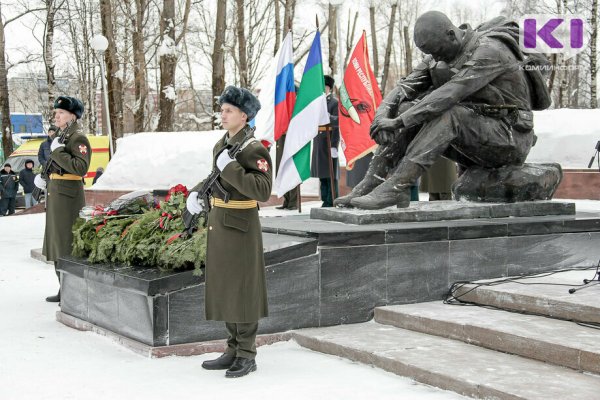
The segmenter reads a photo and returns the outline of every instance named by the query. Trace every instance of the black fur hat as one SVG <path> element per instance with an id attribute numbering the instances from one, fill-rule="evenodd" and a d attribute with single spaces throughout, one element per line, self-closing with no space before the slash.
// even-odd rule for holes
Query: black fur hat
<path id="1" fill-rule="evenodd" d="M 59 96 L 54 103 L 54 109 L 62 109 L 70 112 L 77 116 L 75 117 L 79 120 L 82 116 L 84 111 L 84 106 L 82 102 L 78 99 L 74 97 L 66 96 Z"/>
<path id="2" fill-rule="evenodd" d="M 332 89 L 334 88 L 335 82 L 334 78 L 328 75 L 324 75 L 324 82 L 326 86 L 328 86 Z"/>
<path id="3" fill-rule="evenodd" d="M 219 105 L 225 103 L 233 105 L 237 107 L 248 116 L 248 122 L 254 118 L 261 107 L 260 103 L 257 97 L 252 94 L 248 89 L 232 86 L 227 86 L 221 95 L 218 100 Z"/>

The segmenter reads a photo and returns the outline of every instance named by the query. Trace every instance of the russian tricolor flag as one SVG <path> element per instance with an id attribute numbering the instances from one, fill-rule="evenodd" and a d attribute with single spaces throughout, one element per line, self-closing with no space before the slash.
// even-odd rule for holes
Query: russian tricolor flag
<path id="1" fill-rule="evenodd" d="M 271 65 L 267 73 L 261 83 L 259 97 L 261 108 L 255 119 L 255 137 L 268 147 L 272 146 L 287 130 L 290 122 L 296 99 L 294 80 L 294 68 L 293 57 L 292 36 L 290 31 L 286 36 Z"/>

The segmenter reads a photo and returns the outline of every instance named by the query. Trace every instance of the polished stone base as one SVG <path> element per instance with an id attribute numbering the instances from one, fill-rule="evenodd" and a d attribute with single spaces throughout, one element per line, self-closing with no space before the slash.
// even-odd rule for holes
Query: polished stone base
<path id="1" fill-rule="evenodd" d="M 138 354 L 144 356 L 152 358 L 159 358 L 171 356 L 186 356 L 199 355 L 209 353 L 223 353 L 226 348 L 226 342 L 222 340 L 207 341 L 164 346 L 151 346 L 123 336 L 106 329 L 72 316 L 61 311 L 56 311 L 56 320 L 72 328 L 82 331 L 89 331 L 104 336 Z M 290 333 L 285 332 L 272 334 L 258 335 L 256 339 L 256 346 L 258 347 L 284 341 L 288 341 L 291 337 Z"/>
<path id="2" fill-rule="evenodd" d="M 152 346 L 164 346 L 225 338 L 226 334 L 224 323 L 204 320 L 204 276 L 194 276 L 193 271 L 164 273 L 157 270 L 98 264 L 91 264 L 84 260 L 68 257 L 59 259 L 59 269 L 61 273 L 61 312 L 134 340 Z M 305 326 L 317 326 L 319 321 L 318 306 L 318 257 L 315 239 L 283 235 L 263 234 L 267 267 L 267 283 L 269 290 L 270 316 L 260 321 L 259 333 L 274 333 Z"/>
<path id="3" fill-rule="evenodd" d="M 379 210 L 365 210 L 349 208 L 311 208 L 311 219 L 319 219 L 329 221 L 334 221 L 358 225 L 403 222 L 418 222 L 452 220 L 465 220 L 478 218 L 487 219 L 514 217 L 526 217 L 556 215 L 575 215 L 575 203 L 547 201 L 508 203 L 494 203 L 460 202 L 449 200 L 451 201 L 419 202 L 412 202 L 408 208 L 401 208 L 391 207 Z"/>
<path id="4" fill-rule="evenodd" d="M 298 328 L 327 326 L 369 321 L 376 306 L 422 302 L 443 299 L 453 282 L 545 272 L 563 268 L 592 265 L 598 261 L 600 244 L 600 215 L 580 213 L 575 215 L 560 215 L 417 222 L 402 222 L 356 225 L 297 216 L 265 218 L 261 220 L 264 238 L 269 309 L 269 317 L 260 321 L 259 334 L 282 332 Z M 162 274 L 156 271 L 91 264 L 78 259 L 64 258 L 58 263 L 62 274 L 61 311 L 82 321 L 152 347 L 180 345 L 226 338 L 226 331 L 223 322 L 206 321 L 204 317 L 204 279 L 189 272 Z"/>

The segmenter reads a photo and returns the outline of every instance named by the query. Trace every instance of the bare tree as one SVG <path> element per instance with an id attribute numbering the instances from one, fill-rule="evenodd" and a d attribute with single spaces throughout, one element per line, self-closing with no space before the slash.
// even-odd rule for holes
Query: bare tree
<path id="1" fill-rule="evenodd" d="M 354 19 L 352 24 L 352 28 L 350 28 L 351 14 L 349 9 L 348 18 L 348 26 L 346 40 L 346 54 L 344 60 L 344 67 L 347 66 L 348 62 L 353 46 L 354 42 L 355 30 L 358 17 L 358 11 L 355 12 Z"/>
<path id="2" fill-rule="evenodd" d="M 157 131 L 173 131 L 173 120 L 176 97 L 175 84 L 175 71 L 177 59 L 175 40 L 175 0 L 163 0 L 163 7 L 160 28 L 162 37 L 159 57 L 160 61 L 161 81 L 160 88 L 159 103 L 160 115 Z"/>
<path id="3" fill-rule="evenodd" d="M 46 8 L 46 15 L 44 27 L 43 55 L 48 91 L 48 109 L 52 110 L 56 94 L 56 86 L 55 69 L 53 48 L 54 38 L 55 23 L 54 23 L 57 10 L 61 8 L 64 2 L 64 0 L 57 4 L 56 0 L 45 0 Z M 53 119 L 51 113 L 50 115 L 49 123 Z"/>
<path id="4" fill-rule="evenodd" d="M 240 82 L 240 86 L 247 88 L 248 86 L 248 60 L 246 50 L 246 39 L 244 30 L 245 28 L 244 5 L 244 0 L 236 0 L 237 21 L 236 28 L 237 37 L 238 45 L 238 58 Z"/>
<path id="5" fill-rule="evenodd" d="M 330 71 L 330 75 L 334 75 L 338 70 L 337 49 L 339 44 L 338 42 L 337 21 L 338 7 L 333 5 L 329 4 L 328 9 L 328 19 L 330 28 L 328 38 L 328 44 L 329 54 L 328 59 Z"/>
<path id="6" fill-rule="evenodd" d="M 10 119 L 10 105 L 8 88 L 5 49 L 5 37 L 4 30 L 7 22 L 1 20 L 2 16 L 2 6 L 0 2 L 0 105 L 1 121 L 0 125 L 2 137 L 2 144 L 3 152 L 6 157 L 13 152 L 12 131 L 12 127 Z"/>
<path id="7" fill-rule="evenodd" d="M 123 2 L 130 21 L 132 36 L 133 66 L 133 74 L 135 98 L 135 102 L 133 107 L 134 119 L 134 124 L 133 128 L 134 132 L 139 132 L 144 131 L 145 125 L 145 115 L 148 92 L 145 45 L 144 44 L 145 34 L 144 30 L 149 14 L 148 0 L 134 0 L 135 11 L 131 9 L 129 0 Z"/>
<path id="8" fill-rule="evenodd" d="M 2 148 L 5 156 L 10 155 L 13 151 L 12 127 L 10 119 L 10 102 L 8 88 L 8 81 L 7 77 L 8 73 L 7 58 L 5 48 L 5 27 L 10 23 L 17 20 L 27 14 L 37 11 L 43 10 L 42 8 L 30 9 L 24 11 L 11 18 L 6 19 L 3 17 L 2 6 L 0 2 L 0 111 L 1 115 L 0 124 L 0 131 L 2 135 Z"/>
<path id="9" fill-rule="evenodd" d="M 591 25 L 590 48 L 591 53 L 590 60 L 590 95 L 591 99 L 590 104 L 591 108 L 598 108 L 597 83 L 598 68 L 597 65 L 597 48 L 598 26 L 598 0 L 592 0 L 591 15 Z"/>
<path id="10" fill-rule="evenodd" d="M 404 26 L 403 29 L 404 46 L 405 58 L 405 70 L 404 72 L 405 76 L 411 73 L 412 67 L 412 55 L 413 49 L 412 49 L 410 36 L 408 26 Z"/>
<path id="11" fill-rule="evenodd" d="M 214 99 L 221 94 L 225 86 L 225 72 L 224 51 L 226 24 L 227 0 L 217 0 L 217 6 L 216 21 L 214 43 L 212 55 L 212 84 L 213 106 L 213 110 L 215 114 L 220 112 L 220 108 Z M 213 114 L 213 129 L 218 125 L 215 117 Z"/>
<path id="12" fill-rule="evenodd" d="M 119 65 L 113 20 L 113 9 L 110 0 L 100 0 L 100 9 L 102 29 L 102 33 L 108 40 L 108 47 L 105 53 L 105 59 L 107 79 L 107 89 L 109 100 L 109 111 L 113 140 L 113 148 L 116 143 L 116 139 L 123 136 L 123 84 L 121 76 L 118 77 Z"/>
<path id="13" fill-rule="evenodd" d="M 377 38 L 377 32 L 375 18 L 375 7 L 372 1 L 369 10 L 370 20 L 372 48 L 373 56 L 372 58 L 373 62 L 373 69 L 375 77 L 378 77 L 379 73 L 379 62 Z"/>
<path id="14" fill-rule="evenodd" d="M 393 40 L 394 32 L 394 26 L 396 18 L 397 2 L 394 2 L 391 7 L 391 15 L 389 24 L 388 29 L 388 34 L 385 54 L 381 87 L 382 94 L 385 92 L 389 73 L 390 61 L 392 49 Z"/>

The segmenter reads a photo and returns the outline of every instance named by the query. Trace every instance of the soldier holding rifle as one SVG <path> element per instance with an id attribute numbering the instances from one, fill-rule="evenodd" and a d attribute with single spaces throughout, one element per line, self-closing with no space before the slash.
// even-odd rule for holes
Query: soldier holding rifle
<path id="1" fill-rule="evenodd" d="M 89 141 L 83 133 L 78 121 L 82 116 L 84 109 L 83 103 L 74 97 L 64 96 L 59 96 L 54 103 L 54 114 L 55 124 L 59 130 L 56 138 L 51 143 L 51 154 L 43 174 L 37 176 L 34 182 L 37 187 L 46 191 L 46 223 L 43 247 L 43 253 L 47 260 L 54 262 L 56 272 L 60 284 L 60 273 L 56 270 L 58 258 L 71 253 L 72 241 L 72 226 L 85 202 L 82 177 L 88 172 L 92 151 Z M 49 302 L 60 302 L 60 288 L 58 294 L 45 299 Z"/>
<path id="2" fill-rule="evenodd" d="M 257 201 L 266 201 L 270 198 L 272 182 L 272 163 L 267 149 L 252 136 L 252 131 L 247 122 L 253 118 L 261 107 L 258 99 L 246 89 L 228 86 L 220 97 L 222 125 L 228 132 L 216 144 L 213 150 L 213 167 L 220 172 L 217 179 L 220 187 L 212 191 L 208 216 L 207 255 L 205 273 L 205 312 L 207 320 L 224 321 L 229 335 L 225 352 L 215 360 L 206 361 L 202 364 L 203 368 L 211 370 L 227 370 L 225 376 L 230 378 L 243 376 L 256 370 L 256 350 L 255 341 L 259 319 L 267 316 L 267 298 L 261 226 L 259 221 Z M 201 201 L 204 181 L 192 189 L 187 201 L 187 211 L 192 214 L 200 214 L 209 206 Z M 223 189 L 228 196 L 222 195 Z M 227 150 L 241 149 L 231 152 Z"/>

